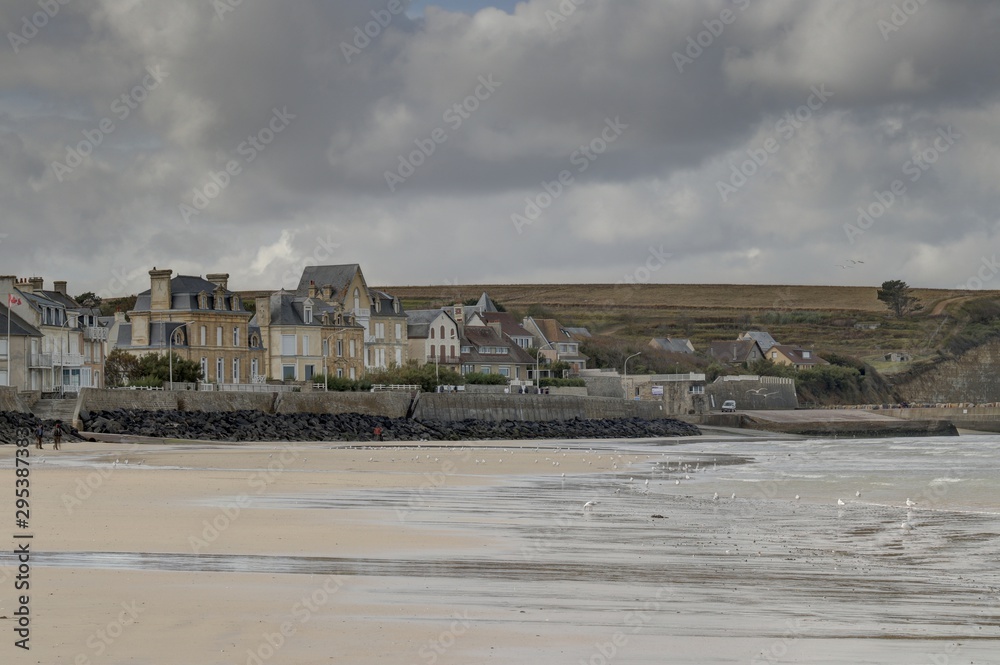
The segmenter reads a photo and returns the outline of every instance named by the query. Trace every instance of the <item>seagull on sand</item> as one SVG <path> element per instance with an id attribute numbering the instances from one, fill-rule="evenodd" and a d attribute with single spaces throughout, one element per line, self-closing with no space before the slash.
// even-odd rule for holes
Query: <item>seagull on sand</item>
<path id="1" fill-rule="evenodd" d="M 910 531 L 914 528 L 912 524 L 907 521 L 903 521 L 901 525 L 901 529 L 905 531 Z"/>
<path id="2" fill-rule="evenodd" d="M 713 495 L 713 500 L 718 500 L 719 496 L 719 495 L 716 491 Z"/>
<path id="3" fill-rule="evenodd" d="M 589 501 L 585 503 L 583 507 L 585 511 L 589 511 L 593 509 L 593 507 L 598 504 L 597 503 L 596 501 Z"/>
<path id="4" fill-rule="evenodd" d="M 909 498 L 907 498 L 905 503 L 907 507 L 912 507 L 917 505 L 917 503 L 913 501 Z"/>
<path id="5" fill-rule="evenodd" d="M 855 495 L 856 497 L 860 497 L 861 496 L 861 492 L 860 491 L 856 491 Z"/>
<path id="6" fill-rule="evenodd" d="M 794 498 L 796 499 L 794 500 L 798 500 L 800 499 L 800 495 L 796 494 Z"/>
<path id="7" fill-rule="evenodd" d="M 837 503 L 838 506 L 842 506 L 846 505 L 844 501 L 843 500 L 838 498 Z"/>

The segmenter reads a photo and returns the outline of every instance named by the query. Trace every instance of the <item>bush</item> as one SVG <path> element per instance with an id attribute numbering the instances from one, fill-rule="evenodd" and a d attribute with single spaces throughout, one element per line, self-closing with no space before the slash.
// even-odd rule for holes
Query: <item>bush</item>
<path id="1" fill-rule="evenodd" d="M 358 380 L 342 377 L 338 377 L 334 375 L 326 376 L 322 374 L 318 374 L 313 377 L 313 381 L 317 383 L 325 383 L 328 390 L 342 392 L 355 391 L 368 392 L 371 388 L 371 382 L 366 379 Z"/>
<path id="2" fill-rule="evenodd" d="M 469 373 L 464 376 L 465 384 L 474 385 L 507 385 L 510 378 L 497 374 Z"/>
<path id="3" fill-rule="evenodd" d="M 419 385 L 423 392 L 434 392 L 438 385 L 459 385 L 466 382 L 460 374 L 453 370 L 430 363 L 419 365 L 414 361 L 410 361 L 407 365 L 400 367 L 396 366 L 382 370 L 371 372 L 365 377 L 369 385 L 384 384 Z"/>

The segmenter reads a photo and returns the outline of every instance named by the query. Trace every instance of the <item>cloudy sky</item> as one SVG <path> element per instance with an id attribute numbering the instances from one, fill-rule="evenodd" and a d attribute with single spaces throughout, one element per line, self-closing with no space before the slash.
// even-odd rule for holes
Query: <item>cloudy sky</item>
<path id="1" fill-rule="evenodd" d="M 871 285 L 897 277 L 919 286 L 996 285 L 1000 197 L 1000 5 L 976 1 L 762 0 L 426 0 L 398 3 L 394 0 L 170 0 L 4 0 L 0 13 L 0 204 L 2 273 L 70 280 L 70 291 L 122 295 L 146 288 L 152 266 L 193 274 L 229 271 L 234 288 L 292 287 L 305 263 L 361 263 L 372 284 L 652 281 Z"/>

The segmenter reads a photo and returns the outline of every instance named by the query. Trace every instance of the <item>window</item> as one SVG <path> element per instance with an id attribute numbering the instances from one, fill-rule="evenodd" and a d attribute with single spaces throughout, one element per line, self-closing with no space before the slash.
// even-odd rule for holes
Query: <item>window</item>
<path id="1" fill-rule="evenodd" d="M 216 379 L 218 383 L 224 383 L 224 361 L 222 357 L 218 357 L 216 363 Z"/>
<path id="2" fill-rule="evenodd" d="M 505 377 L 509 377 L 510 375 L 510 368 L 507 366 L 501 366 L 499 369 L 499 374 Z"/>
<path id="3" fill-rule="evenodd" d="M 446 349 L 444 344 L 439 345 L 439 352 L 440 358 L 443 362 L 446 356 L 445 351 Z"/>
<path id="4" fill-rule="evenodd" d="M 343 357 L 343 340 L 337 338 L 336 343 L 336 353 L 337 357 Z"/>
<path id="5" fill-rule="evenodd" d="M 431 326 L 430 333 L 430 337 L 431 339 L 435 339 L 435 329 L 432 327 Z"/>
<path id="6" fill-rule="evenodd" d="M 200 346 L 207 346 L 207 326 L 202 325 L 200 328 Z"/>
<path id="7" fill-rule="evenodd" d="M 8 345 L 6 339 L 0 339 L 0 357 L 6 357 L 8 354 Z M 5 382 L 3 385 L 7 385 Z"/>
<path id="8" fill-rule="evenodd" d="M 313 321 L 313 309 L 311 305 L 306 305 L 304 308 L 304 322 L 307 324 L 311 324 Z"/>
<path id="9" fill-rule="evenodd" d="M 349 378 L 353 380 L 357 379 L 356 378 L 356 371 L 354 367 L 350 367 L 349 370 Z M 341 372 L 343 371 L 341 370 L 337 370 Z"/>
<path id="10" fill-rule="evenodd" d="M 475 372 L 474 371 L 474 366 L 470 364 L 464 364 L 462 365 L 462 369 L 461 371 L 463 375 L 467 374 Z"/>
<path id="11" fill-rule="evenodd" d="M 305 365 L 305 381 L 311 381 L 314 375 L 315 369 L 315 365 Z"/>
<path id="12" fill-rule="evenodd" d="M 484 374 L 491 374 L 491 366 L 487 366 L 483 365 L 485 366 L 481 366 L 481 373 Z"/>
<path id="13" fill-rule="evenodd" d="M 803 359 L 810 359 L 811 357 L 811 352 L 809 351 L 803 351 L 802 354 Z"/>
<path id="14" fill-rule="evenodd" d="M 309 336 L 304 334 L 302 337 L 302 355 L 306 356 L 310 355 L 309 350 L 310 352 L 309 346 L 310 347 L 309 343 L 310 339 Z"/>
<path id="15" fill-rule="evenodd" d="M 325 357 L 330 355 L 329 348 L 329 339 L 325 339 L 324 341 L 323 339 L 322 350 L 322 355 Z"/>
<path id="16" fill-rule="evenodd" d="M 282 376 L 284 381 L 294 381 L 296 376 L 295 369 L 296 369 L 294 365 L 282 365 Z"/>
<path id="17" fill-rule="evenodd" d="M 223 330 L 222 326 L 218 326 L 217 329 L 216 342 L 216 346 L 222 347 L 223 343 Z"/>
<path id="18" fill-rule="evenodd" d="M 336 376 L 339 378 L 343 378 L 343 368 L 337 368 L 336 372 Z"/>
<path id="19" fill-rule="evenodd" d="M 201 380 L 207 382 L 209 378 L 208 365 L 208 357 L 202 357 L 200 362 L 201 368 Z"/>
<path id="20" fill-rule="evenodd" d="M 399 348 L 395 348 L 395 364 L 400 367 L 402 366 L 402 350 Z"/>
<path id="21" fill-rule="evenodd" d="M 381 340 L 385 338 L 385 324 L 380 322 L 375 324 L 375 338 Z"/>
<path id="22" fill-rule="evenodd" d="M 689 394 L 704 394 L 705 390 L 705 386 L 701 385 L 691 385 L 689 389 Z"/>
<path id="23" fill-rule="evenodd" d="M 453 327 L 450 331 L 450 337 L 451 339 L 455 339 L 456 335 L 456 332 L 454 328 Z"/>
<path id="24" fill-rule="evenodd" d="M 771 357 L 772 359 L 776 359 L 777 357 L 777 353 L 776 351 L 772 351 L 771 353 Z"/>
<path id="25" fill-rule="evenodd" d="M 354 358 L 356 353 L 355 348 L 355 341 L 356 340 L 353 339 L 349 340 L 349 354 L 351 358 Z"/>
<path id="26" fill-rule="evenodd" d="M 239 327 L 233 327 L 233 347 L 239 347 L 240 345 L 239 339 L 240 339 L 239 331 Z"/>
<path id="27" fill-rule="evenodd" d="M 295 335 L 291 335 L 281 334 L 281 355 L 286 356 L 292 356 L 296 355 L 296 342 Z"/>
<path id="28" fill-rule="evenodd" d="M 440 328 L 440 335 L 441 339 L 444 339 L 445 337 L 445 329 L 444 325 L 441 325 Z"/>
<path id="29" fill-rule="evenodd" d="M 356 312 L 360 311 L 360 292 L 358 288 L 355 288 L 354 293 L 354 308 Z"/>
<path id="30" fill-rule="evenodd" d="M 255 359 L 251 359 L 251 374 L 250 378 L 251 382 L 255 381 L 259 374 L 259 363 L 258 359 L 254 358 Z"/>
<path id="31" fill-rule="evenodd" d="M 234 358 L 232 362 L 232 383 L 240 383 L 240 358 Z"/>
<path id="32" fill-rule="evenodd" d="M 450 355 L 453 359 L 455 356 L 455 346 L 453 343 L 450 347 Z"/>
<path id="33" fill-rule="evenodd" d="M 432 359 L 436 358 L 436 348 L 434 345 L 430 345 L 429 352 L 429 357 Z"/>

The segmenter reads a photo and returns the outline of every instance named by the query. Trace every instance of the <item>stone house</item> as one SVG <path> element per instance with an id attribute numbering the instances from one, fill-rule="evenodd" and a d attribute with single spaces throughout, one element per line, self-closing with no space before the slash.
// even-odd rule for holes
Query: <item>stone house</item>
<path id="1" fill-rule="evenodd" d="M 575 375 L 586 368 L 588 357 L 579 351 L 580 341 L 571 332 L 554 319 L 543 319 L 528 316 L 523 319 L 522 327 L 532 334 L 535 348 L 541 351 L 542 356 L 552 362 L 567 362 L 570 366 L 570 373 Z"/>
<path id="2" fill-rule="evenodd" d="M 355 380 L 365 374 L 364 355 L 364 328 L 356 322 L 351 312 L 346 313 L 339 303 L 329 304 L 315 297 L 301 297 L 284 290 L 256 298 L 256 313 L 251 322 L 251 328 L 259 326 L 265 349 L 265 367 L 268 378 L 286 381 L 310 381 L 319 374 Z"/>
<path id="3" fill-rule="evenodd" d="M 32 345 L 37 346 L 42 337 L 42 333 L 4 305 L 0 304 L 0 385 L 14 387 L 21 391 L 31 390 L 33 383 L 40 390 L 42 369 L 30 367 Z M 6 291 L 0 297 L 7 301 L 12 292 Z M 14 295 L 15 300 L 21 297 Z"/>
<path id="4" fill-rule="evenodd" d="M 134 308 L 128 313 L 128 323 L 116 321 L 114 347 L 139 356 L 155 353 L 164 354 L 171 350 L 182 358 L 199 363 L 203 373 L 202 381 L 221 384 L 258 382 L 265 377 L 265 349 L 259 328 L 249 325 L 253 314 L 244 308 L 241 297 L 228 289 L 229 274 L 210 274 L 205 277 L 180 275 L 174 276 L 172 270 L 155 268 L 149 272 L 151 288 L 139 294 Z"/>
<path id="5" fill-rule="evenodd" d="M 459 326 L 451 312 L 452 307 L 426 310 L 411 310 L 407 312 L 407 336 L 409 347 L 409 358 L 420 364 L 433 363 L 451 368 L 457 371 L 461 363 L 461 334 Z"/>
<path id="6" fill-rule="evenodd" d="M 745 339 L 734 341 L 719 341 L 711 342 L 708 350 L 709 356 L 723 364 L 732 365 L 745 365 L 764 358 L 764 354 L 757 341 L 753 339 Z"/>
<path id="7" fill-rule="evenodd" d="M 767 358 L 776 364 L 793 366 L 797 369 L 805 369 L 815 367 L 821 365 L 829 365 L 827 361 L 817 356 L 813 351 L 790 345 L 775 345 L 766 352 Z"/>
<path id="8" fill-rule="evenodd" d="M 706 375 L 699 373 L 684 373 L 686 374 L 628 375 L 626 391 L 630 399 L 659 402 L 663 405 L 664 413 L 670 415 L 692 415 L 708 413 L 709 409 L 705 391 L 706 387 Z"/>
<path id="9" fill-rule="evenodd" d="M 312 297 L 332 306 L 340 305 L 345 315 L 351 316 L 365 330 L 364 353 L 363 358 L 366 370 L 386 368 L 393 364 L 401 367 L 409 360 L 409 345 L 407 337 L 407 317 L 399 299 L 389 294 L 369 288 L 358 263 L 322 266 L 308 266 L 304 269 L 295 293 L 299 297 Z"/>

